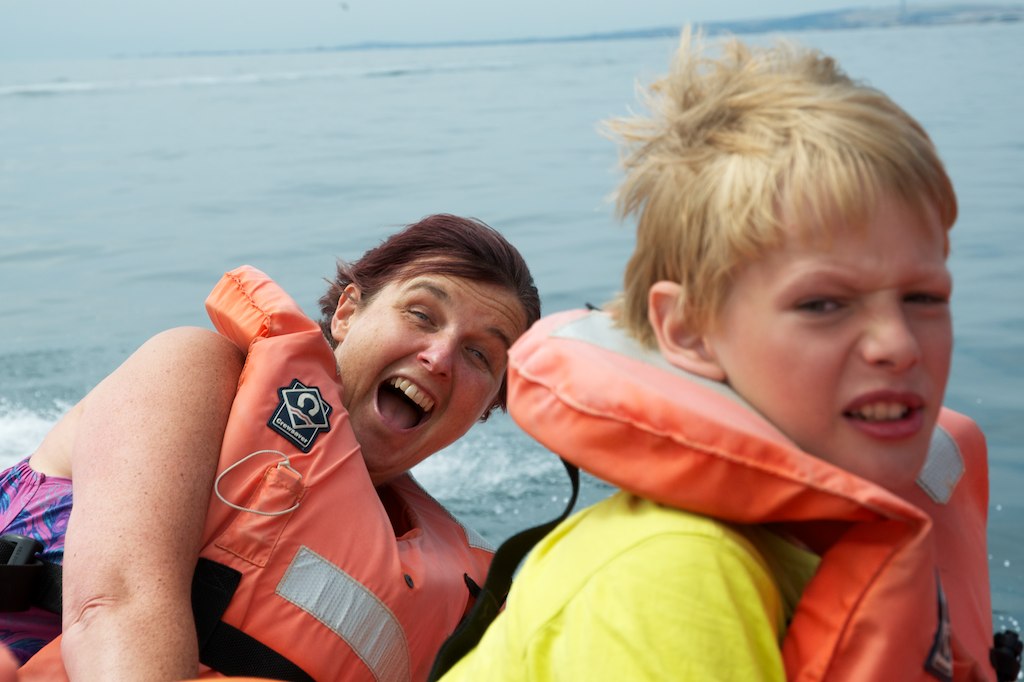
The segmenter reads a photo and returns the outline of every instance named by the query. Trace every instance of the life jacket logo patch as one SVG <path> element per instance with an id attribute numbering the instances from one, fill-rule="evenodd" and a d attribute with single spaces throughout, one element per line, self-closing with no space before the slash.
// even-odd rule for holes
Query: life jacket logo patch
<path id="1" fill-rule="evenodd" d="M 290 386 L 277 389 L 281 401 L 268 423 L 270 427 L 305 452 L 309 451 L 320 432 L 330 431 L 329 416 L 333 408 L 322 397 L 317 387 L 305 385 L 295 378 Z"/>

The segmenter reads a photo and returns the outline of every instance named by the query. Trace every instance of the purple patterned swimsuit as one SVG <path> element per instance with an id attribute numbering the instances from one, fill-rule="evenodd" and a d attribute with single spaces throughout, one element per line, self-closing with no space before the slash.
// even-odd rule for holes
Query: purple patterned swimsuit
<path id="1" fill-rule="evenodd" d="M 44 549 L 38 554 L 45 562 L 59 563 L 63 562 L 65 534 L 72 505 L 72 483 L 70 479 L 43 475 L 32 470 L 27 459 L 0 473 L 0 534 L 14 533 L 34 538 L 42 543 Z M 59 615 L 34 607 L 24 612 L 0 612 L 0 642 L 11 650 L 21 664 L 61 632 L 61 619 Z"/>

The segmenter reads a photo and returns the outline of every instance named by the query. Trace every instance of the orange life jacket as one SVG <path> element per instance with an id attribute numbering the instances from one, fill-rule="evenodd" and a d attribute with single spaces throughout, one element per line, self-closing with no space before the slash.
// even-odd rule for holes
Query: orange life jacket
<path id="1" fill-rule="evenodd" d="M 544 446 L 601 479 L 645 498 L 736 524 L 770 524 L 822 553 L 819 569 L 807 585 L 781 646 L 785 668 L 789 680 L 990 680 L 996 677 L 987 660 L 992 634 L 985 536 L 987 501 L 986 454 L 983 436 L 968 419 L 944 409 L 921 481 L 932 491 L 908 490 L 903 498 L 805 453 L 724 385 L 699 378 L 671 366 L 656 352 L 644 350 L 600 312 L 571 311 L 546 317 L 516 342 L 509 356 L 509 410 L 514 419 Z"/>
<path id="2" fill-rule="evenodd" d="M 224 437 L 216 484 L 207 515 L 200 557 L 242 574 L 221 621 L 229 630 L 241 632 L 275 651 L 317 681 L 425 680 L 437 650 L 465 614 L 471 599 L 465 576 L 482 585 L 493 552 L 483 539 L 469 532 L 407 474 L 375 490 L 343 406 L 335 358 L 317 323 L 307 318 L 296 303 L 267 276 L 247 265 L 226 274 L 206 302 L 215 328 L 248 353 Z M 52 642 L 25 665 L 21 679 L 59 679 L 64 675 L 57 642 Z M 279 677 L 270 670 L 234 670 L 231 674 Z M 220 676 L 203 666 L 200 677 Z M 200 626 L 201 655 L 204 636 Z"/>

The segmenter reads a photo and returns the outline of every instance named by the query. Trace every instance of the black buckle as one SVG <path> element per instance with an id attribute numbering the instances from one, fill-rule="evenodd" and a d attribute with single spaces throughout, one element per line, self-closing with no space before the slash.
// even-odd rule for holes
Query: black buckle
<path id="1" fill-rule="evenodd" d="M 43 563 L 35 557 L 42 548 L 42 544 L 36 539 L 17 534 L 5 534 L 0 537 L 0 573 L 3 577 L 0 581 L 0 612 L 24 611 L 32 606 L 37 581 L 43 572 Z"/>
<path id="2" fill-rule="evenodd" d="M 1021 641 L 1017 632 L 1009 630 L 994 634 L 994 646 L 990 652 L 990 660 L 997 673 L 997 679 L 1001 682 L 1017 680 L 1021 667 L 1021 657 L 1024 650 L 1024 642 Z"/>
<path id="3" fill-rule="evenodd" d="M 38 540 L 19 534 L 10 533 L 0 536 L 0 565 L 7 565 L 18 566 L 36 563 L 35 555 L 42 550 L 43 546 Z"/>

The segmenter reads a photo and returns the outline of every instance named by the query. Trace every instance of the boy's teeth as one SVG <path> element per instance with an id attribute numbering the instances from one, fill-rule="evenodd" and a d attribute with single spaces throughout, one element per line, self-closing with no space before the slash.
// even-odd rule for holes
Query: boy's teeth
<path id="1" fill-rule="evenodd" d="M 904 417 L 908 411 L 907 407 L 903 403 L 889 402 L 879 402 L 870 404 L 863 406 L 856 411 L 853 415 L 867 421 L 875 421 L 894 420 Z"/>
<path id="2" fill-rule="evenodd" d="M 403 392 L 404 394 L 426 412 L 430 411 L 434 405 L 434 401 L 411 382 L 409 380 L 401 378 L 396 378 L 391 381 L 392 386 Z"/>

